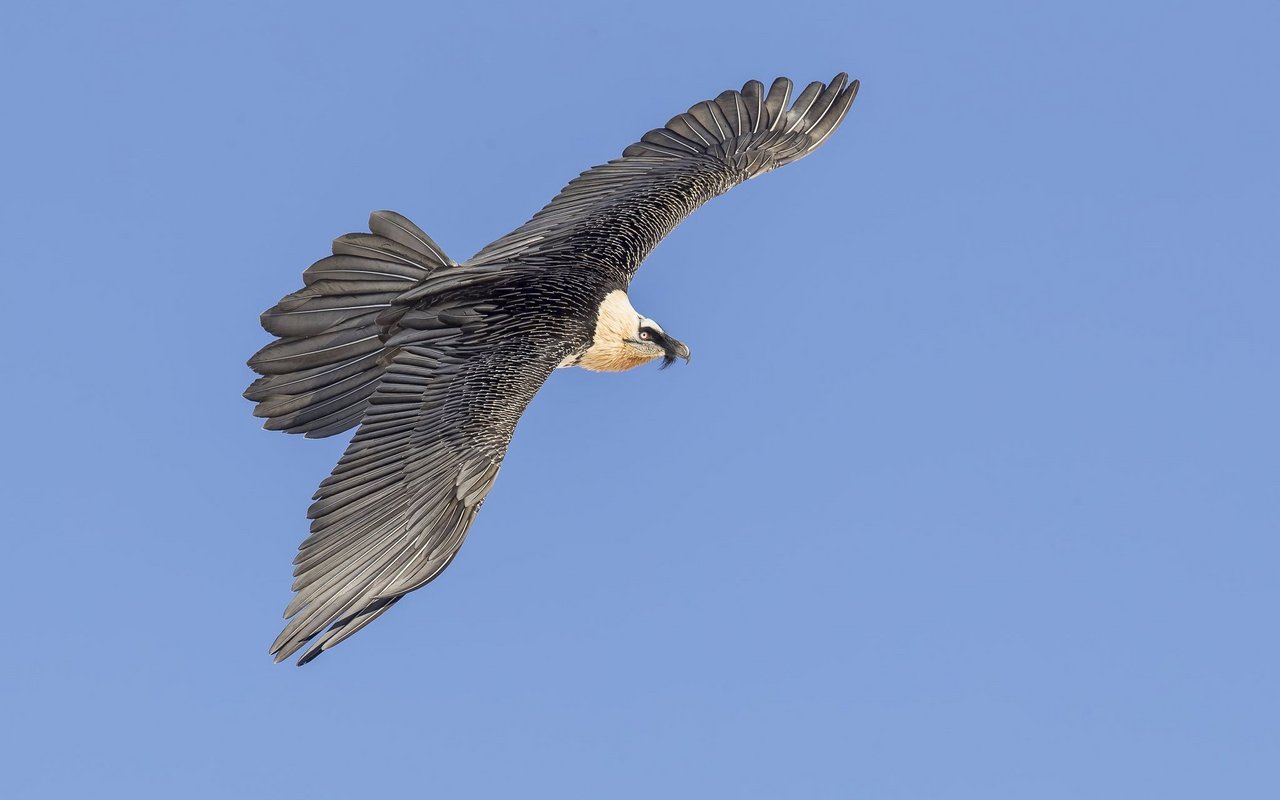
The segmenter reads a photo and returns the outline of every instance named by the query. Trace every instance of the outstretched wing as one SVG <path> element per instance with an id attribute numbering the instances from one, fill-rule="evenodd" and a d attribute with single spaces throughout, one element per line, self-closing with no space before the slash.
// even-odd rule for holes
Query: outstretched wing
<path id="1" fill-rule="evenodd" d="M 788 108 L 793 83 L 785 78 L 776 79 L 766 95 L 760 82 L 751 80 L 739 91 L 724 91 L 714 100 L 702 101 L 625 149 L 623 157 L 585 172 L 571 182 L 527 223 L 481 250 L 466 265 L 492 264 L 572 253 L 575 263 L 587 262 L 618 273 L 618 278 L 628 283 L 643 259 L 665 235 L 702 203 L 751 178 L 804 157 L 819 147 L 844 119 L 856 95 L 859 83 L 846 84 L 848 75 L 841 73 L 828 84 L 810 83 Z"/>
<path id="2" fill-rule="evenodd" d="M 270 649 L 278 662 L 312 642 L 298 664 L 304 664 L 363 628 L 407 593 L 434 579 L 452 561 L 496 476 L 519 416 L 562 357 L 556 344 L 539 337 L 498 335 L 503 317 L 494 306 L 474 303 L 410 310 L 399 321 L 399 329 L 386 344 L 395 351 L 358 430 L 330 477 L 321 484 L 309 512 L 311 531 L 295 560 L 295 597 L 284 612 L 289 621 Z"/>

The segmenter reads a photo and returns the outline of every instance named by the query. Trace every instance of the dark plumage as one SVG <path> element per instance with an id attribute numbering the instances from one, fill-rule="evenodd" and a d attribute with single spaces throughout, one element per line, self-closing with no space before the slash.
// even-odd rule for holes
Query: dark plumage
<path id="1" fill-rule="evenodd" d="M 788 108 L 792 82 L 778 78 L 767 93 L 757 80 L 698 104 L 624 150 L 623 157 L 580 174 L 532 219 L 459 265 L 408 219 L 389 211 L 374 212 L 368 234 L 352 233 L 335 240 L 332 253 L 303 272 L 305 286 L 263 314 L 262 325 L 278 338 L 248 361 L 260 376 L 245 393 L 267 428 L 321 438 L 360 426 L 330 477 L 320 485 L 309 511 L 311 531 L 295 560 L 294 598 L 284 613 L 289 621 L 270 649 L 278 662 L 311 643 L 298 664 L 306 663 L 367 625 L 406 594 L 432 580 L 451 563 L 497 474 L 517 420 L 554 368 L 576 364 L 592 369 L 623 369 L 658 358 L 688 357 L 688 349 L 630 308 L 624 293 L 640 264 L 658 242 L 700 204 L 755 176 L 796 160 L 820 146 L 845 117 L 859 86 L 841 73 L 829 84 L 811 83 Z"/>

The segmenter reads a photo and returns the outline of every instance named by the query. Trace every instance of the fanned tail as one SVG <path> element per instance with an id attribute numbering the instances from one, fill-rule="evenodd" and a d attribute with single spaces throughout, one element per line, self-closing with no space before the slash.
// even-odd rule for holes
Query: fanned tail
<path id="1" fill-rule="evenodd" d="M 315 263 L 303 273 L 305 287 L 287 296 L 261 316 L 262 327 L 279 338 L 259 351 L 247 363 L 260 376 L 243 395 L 257 404 L 253 415 L 267 419 L 264 428 L 319 438 L 338 434 L 358 424 L 390 358 L 378 317 L 390 307 L 393 300 L 442 268 L 457 266 L 430 237 L 406 218 L 393 212 L 379 211 L 370 215 L 370 233 L 351 233 L 334 240 L 333 254 Z"/>

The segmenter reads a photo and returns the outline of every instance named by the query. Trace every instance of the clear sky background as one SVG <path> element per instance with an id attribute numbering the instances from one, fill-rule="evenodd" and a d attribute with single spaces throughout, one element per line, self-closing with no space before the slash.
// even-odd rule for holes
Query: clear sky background
<path id="1" fill-rule="evenodd" d="M 626 4 L 30 4 L 5 10 L 0 210 L 4 291 L 4 620 L 0 795 L 13 798 L 666 797 L 795 798 L 1280 798 L 1280 359 L 1278 9 L 1276 3 L 664 3 Z M 523 221 L 567 181 L 694 103 L 750 79 L 826 80 L 845 69 L 864 84 L 845 126 L 813 157 L 737 189 L 698 212 L 654 253 L 632 287 L 635 305 L 693 348 L 692 364 L 620 375 L 558 372 L 526 413 L 499 481 L 457 561 L 440 580 L 307 669 L 272 665 L 266 649 L 278 630 L 309 497 L 345 445 L 262 432 L 240 393 L 252 376 L 243 361 L 267 341 L 256 315 L 299 284 L 299 272 L 379 207 L 405 212 L 460 260 Z"/>

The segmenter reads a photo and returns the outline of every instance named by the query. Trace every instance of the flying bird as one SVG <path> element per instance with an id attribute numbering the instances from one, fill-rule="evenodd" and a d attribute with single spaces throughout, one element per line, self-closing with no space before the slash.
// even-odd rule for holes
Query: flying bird
<path id="1" fill-rule="evenodd" d="M 517 422 L 534 395 L 557 367 L 619 372 L 661 359 L 664 367 L 691 354 L 685 345 L 632 307 L 626 290 L 642 261 L 665 235 L 697 207 L 740 183 L 806 156 L 825 142 L 845 117 L 860 86 L 840 73 L 829 84 L 811 83 L 790 103 L 792 81 L 779 77 L 768 90 L 756 80 L 695 105 L 625 149 L 621 157 L 582 173 L 527 222 L 459 264 L 410 220 L 389 210 L 372 213 L 368 233 L 351 233 L 335 239 L 331 254 L 304 270 L 302 287 L 260 316 L 265 331 L 277 337 L 247 362 L 259 376 L 244 393 L 268 429 L 325 438 L 360 426 L 330 476 L 320 484 L 309 509 L 310 531 L 294 561 L 294 597 L 285 610 L 286 625 L 269 650 L 278 662 L 307 647 L 297 664 L 305 664 L 363 628 L 409 593 L 433 580 L 453 561 L 498 472 Z"/>

